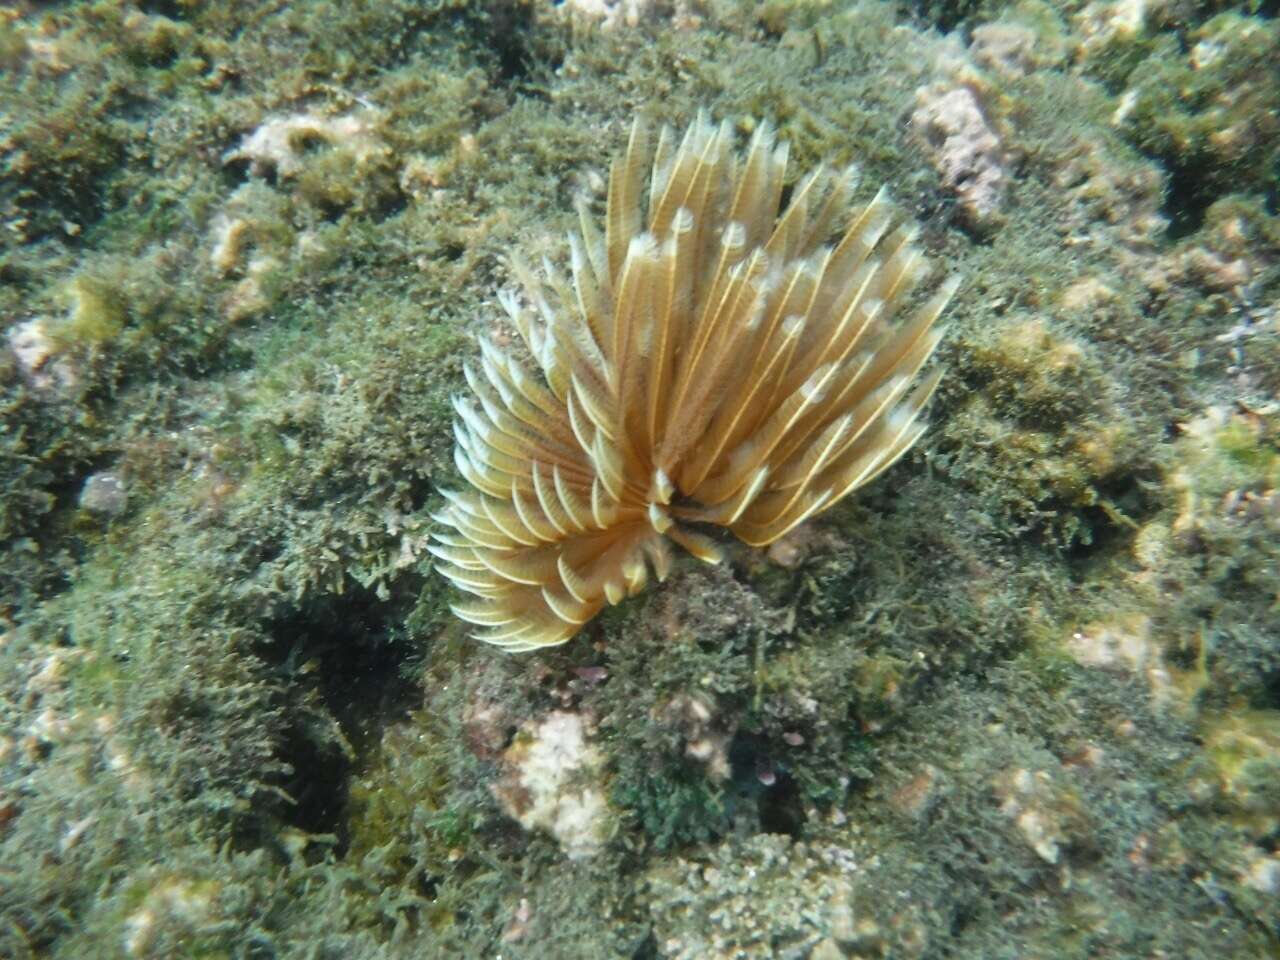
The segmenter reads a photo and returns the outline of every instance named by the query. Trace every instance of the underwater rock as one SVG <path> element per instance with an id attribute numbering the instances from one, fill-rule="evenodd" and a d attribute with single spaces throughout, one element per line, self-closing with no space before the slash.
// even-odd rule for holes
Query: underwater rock
<path id="1" fill-rule="evenodd" d="M 1001 811 L 1013 821 L 1023 838 L 1043 861 L 1049 864 L 1057 864 L 1061 856 L 1062 848 L 1069 840 L 1069 827 L 1079 821 L 1080 817 L 1075 798 L 1046 772 L 1022 768 L 1005 772 L 995 782 L 994 789 Z"/>
<path id="2" fill-rule="evenodd" d="M 242 140 L 240 146 L 224 155 L 224 163 L 247 161 L 253 174 L 260 177 L 273 176 L 284 179 L 297 175 L 303 170 L 306 157 L 316 142 L 347 153 L 357 167 L 367 166 L 389 153 L 390 149 L 376 132 L 373 120 L 367 115 L 348 114 L 336 117 L 323 117 L 312 114 L 296 114 L 291 116 L 270 118 Z"/>
<path id="3" fill-rule="evenodd" d="M 734 731 L 720 729 L 712 703 L 701 697 L 680 693 L 660 708 L 655 719 L 664 727 L 678 729 L 683 736 L 685 745 L 685 756 L 705 766 L 708 776 L 717 781 L 725 781 L 730 777 L 731 771 L 728 753 Z"/>
<path id="4" fill-rule="evenodd" d="M 860 903 L 856 892 L 864 872 L 850 850 L 831 845 L 799 843 L 779 834 L 764 834 L 741 840 L 727 840 L 718 846 L 658 864 L 648 873 L 649 902 L 659 954 L 672 960 L 763 960 L 767 958 L 878 957 L 888 955 L 882 929 Z M 913 956 L 918 952 L 909 949 L 894 955 Z"/>
<path id="5" fill-rule="evenodd" d="M 123 480 L 117 473 L 110 471 L 100 471 L 89 476 L 82 487 L 78 503 L 81 508 L 90 512 L 111 517 L 120 516 L 128 506 L 128 490 Z"/>
<path id="6" fill-rule="evenodd" d="M 73 388 L 79 380 L 77 374 L 64 358 L 58 357 L 55 345 L 49 335 L 43 318 L 34 318 L 12 328 L 8 334 L 8 344 L 18 364 L 18 368 L 26 382 L 37 391 L 46 392 L 64 391 Z"/>
<path id="7" fill-rule="evenodd" d="M 168 950 L 185 939 L 184 934 L 188 935 L 213 921 L 217 886 L 209 882 L 194 882 L 182 879 L 165 878 L 148 891 L 139 906 L 125 918 L 123 944 L 126 955 L 132 957 L 174 956 Z"/>
<path id="8" fill-rule="evenodd" d="M 570 859 L 584 859 L 598 852 L 607 836 L 608 806 L 599 782 L 604 756 L 588 739 L 588 727 L 580 714 L 553 710 L 540 721 L 526 723 L 502 758 L 504 774 L 492 787 L 492 792 L 505 812 L 528 830 L 545 830 L 557 840 Z"/>
<path id="9" fill-rule="evenodd" d="M 917 107 L 910 119 L 942 180 L 943 185 L 957 197 L 966 221 L 974 228 L 989 229 L 999 224 L 1008 174 L 1005 153 L 1000 138 L 990 124 L 974 91 L 968 87 L 934 84 L 917 90 Z"/>
<path id="10" fill-rule="evenodd" d="M 1113 621 L 1090 624 L 1073 633 L 1066 644 L 1069 652 L 1081 665 L 1130 673 L 1148 680 L 1153 696 L 1162 697 L 1169 693 L 1172 682 L 1160 645 L 1152 635 L 1150 618 L 1142 615 L 1117 616 Z"/>
<path id="11" fill-rule="evenodd" d="M 983 67 L 993 69 L 1008 76 L 1022 76 L 1036 67 L 1035 51 L 1036 35 L 1030 28 L 1017 24 L 991 23 L 978 26 L 973 30 L 970 53 L 976 63 Z"/>

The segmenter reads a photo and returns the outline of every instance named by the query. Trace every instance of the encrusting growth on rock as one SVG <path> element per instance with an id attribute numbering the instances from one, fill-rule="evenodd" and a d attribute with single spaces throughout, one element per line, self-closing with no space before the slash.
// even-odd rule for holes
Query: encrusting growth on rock
<path id="1" fill-rule="evenodd" d="M 842 235 L 829 244 L 848 212 L 856 173 L 820 168 L 797 183 L 780 215 L 788 153 L 766 124 L 757 126 L 744 158 L 734 154 L 730 127 L 698 117 L 679 140 L 665 127 L 651 152 L 647 126 L 636 121 L 625 153 L 612 164 L 603 237 L 584 203 L 579 204 L 580 236 L 569 236 L 570 278 L 545 261 L 541 280 L 519 263 L 512 264 L 525 298 L 507 294 L 501 302 L 543 375 L 536 377 L 492 343 L 482 342 L 479 370 L 466 369 L 475 399 L 455 398 L 456 463 L 472 491 L 443 491 L 449 506 L 436 518 L 449 528 L 431 547 L 444 577 L 480 599 L 453 607 L 459 617 L 483 628 L 477 638 L 517 651 L 565 642 L 604 607 L 642 590 L 651 572 L 662 581 L 671 567 L 670 541 L 709 563 L 721 558 L 714 540 L 695 525 L 723 525 L 750 546 L 766 545 L 879 475 L 909 449 L 925 428 L 919 417 L 939 378 L 936 372 L 911 387 L 941 337 L 933 325 L 958 284 L 951 278 L 905 323 L 887 323 L 927 270 L 913 224 L 897 224 L 883 191 L 853 213 Z"/>

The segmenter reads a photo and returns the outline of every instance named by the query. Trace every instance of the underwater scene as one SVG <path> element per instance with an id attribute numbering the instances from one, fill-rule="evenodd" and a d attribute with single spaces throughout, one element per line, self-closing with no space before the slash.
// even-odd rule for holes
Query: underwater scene
<path id="1" fill-rule="evenodd" d="M 4 960 L 594 960 L 1268 958 L 1280 956 L 1280 12 L 1274 0 L 144 0 L 12 1 L 0 8 L 0 957 Z"/>

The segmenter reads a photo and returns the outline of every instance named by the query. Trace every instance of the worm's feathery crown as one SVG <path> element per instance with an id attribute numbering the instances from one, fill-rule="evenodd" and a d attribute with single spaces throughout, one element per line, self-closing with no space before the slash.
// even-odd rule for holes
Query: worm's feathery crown
<path id="1" fill-rule="evenodd" d="M 671 541 L 710 563 L 721 558 L 715 542 L 689 524 L 720 524 L 750 545 L 766 545 L 879 475 L 908 450 L 925 428 L 919 417 L 939 378 L 936 372 L 911 387 L 941 337 L 934 324 L 958 284 L 951 278 L 907 320 L 887 322 L 927 270 L 911 224 L 896 224 L 883 189 L 866 206 L 848 212 L 855 172 L 819 169 L 799 181 L 779 214 L 788 152 L 766 124 L 758 126 L 743 158 L 733 153 L 731 128 L 699 116 L 679 140 L 665 127 L 652 147 L 646 125 L 636 121 L 625 153 L 612 164 L 603 237 L 584 204 L 579 204 L 580 234 L 569 238 L 569 278 L 544 261 L 541 278 L 514 262 L 526 298 L 504 295 L 501 302 L 542 374 L 538 378 L 492 343 L 482 342 L 478 367 L 465 370 L 475 398 L 455 398 L 456 465 L 473 490 L 444 493 L 448 505 L 436 519 L 450 529 L 431 544 L 439 572 L 477 599 L 454 607 L 457 616 L 480 627 L 477 638 L 515 651 L 565 642 L 605 606 L 641 591 L 651 572 L 661 581 L 669 572 Z M 844 233 L 826 245 L 847 216 Z"/>

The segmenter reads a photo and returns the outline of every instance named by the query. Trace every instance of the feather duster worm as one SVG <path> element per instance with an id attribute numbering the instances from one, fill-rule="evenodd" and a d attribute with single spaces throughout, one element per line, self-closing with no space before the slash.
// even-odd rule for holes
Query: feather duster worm
<path id="1" fill-rule="evenodd" d="M 515 651 L 564 643 L 605 606 L 641 591 L 650 575 L 662 581 L 670 569 L 672 542 L 708 563 L 721 558 L 716 542 L 697 527 L 719 524 L 750 545 L 764 546 L 878 476 L 908 450 L 925 428 L 919 416 L 940 374 L 915 381 L 940 339 L 934 324 L 957 285 L 950 279 L 906 321 L 889 322 L 926 270 L 913 225 L 896 223 L 883 190 L 862 207 L 849 210 L 855 172 L 818 169 L 796 184 L 780 214 L 788 152 L 765 125 L 757 127 L 744 157 L 734 154 L 731 129 L 698 117 L 679 140 L 664 128 L 651 149 L 646 126 L 635 123 L 626 151 L 611 167 L 603 236 L 583 203 L 579 205 L 580 234 L 569 238 L 569 277 L 545 261 L 541 278 L 514 263 L 525 296 L 504 295 L 501 303 L 526 344 L 541 376 L 486 341 L 477 368 L 466 369 L 474 399 L 456 398 L 456 463 L 472 490 L 443 493 L 449 505 L 436 519 L 449 529 L 430 546 L 441 574 L 478 599 L 454 606 L 456 615 L 480 628 L 475 637 Z"/>

